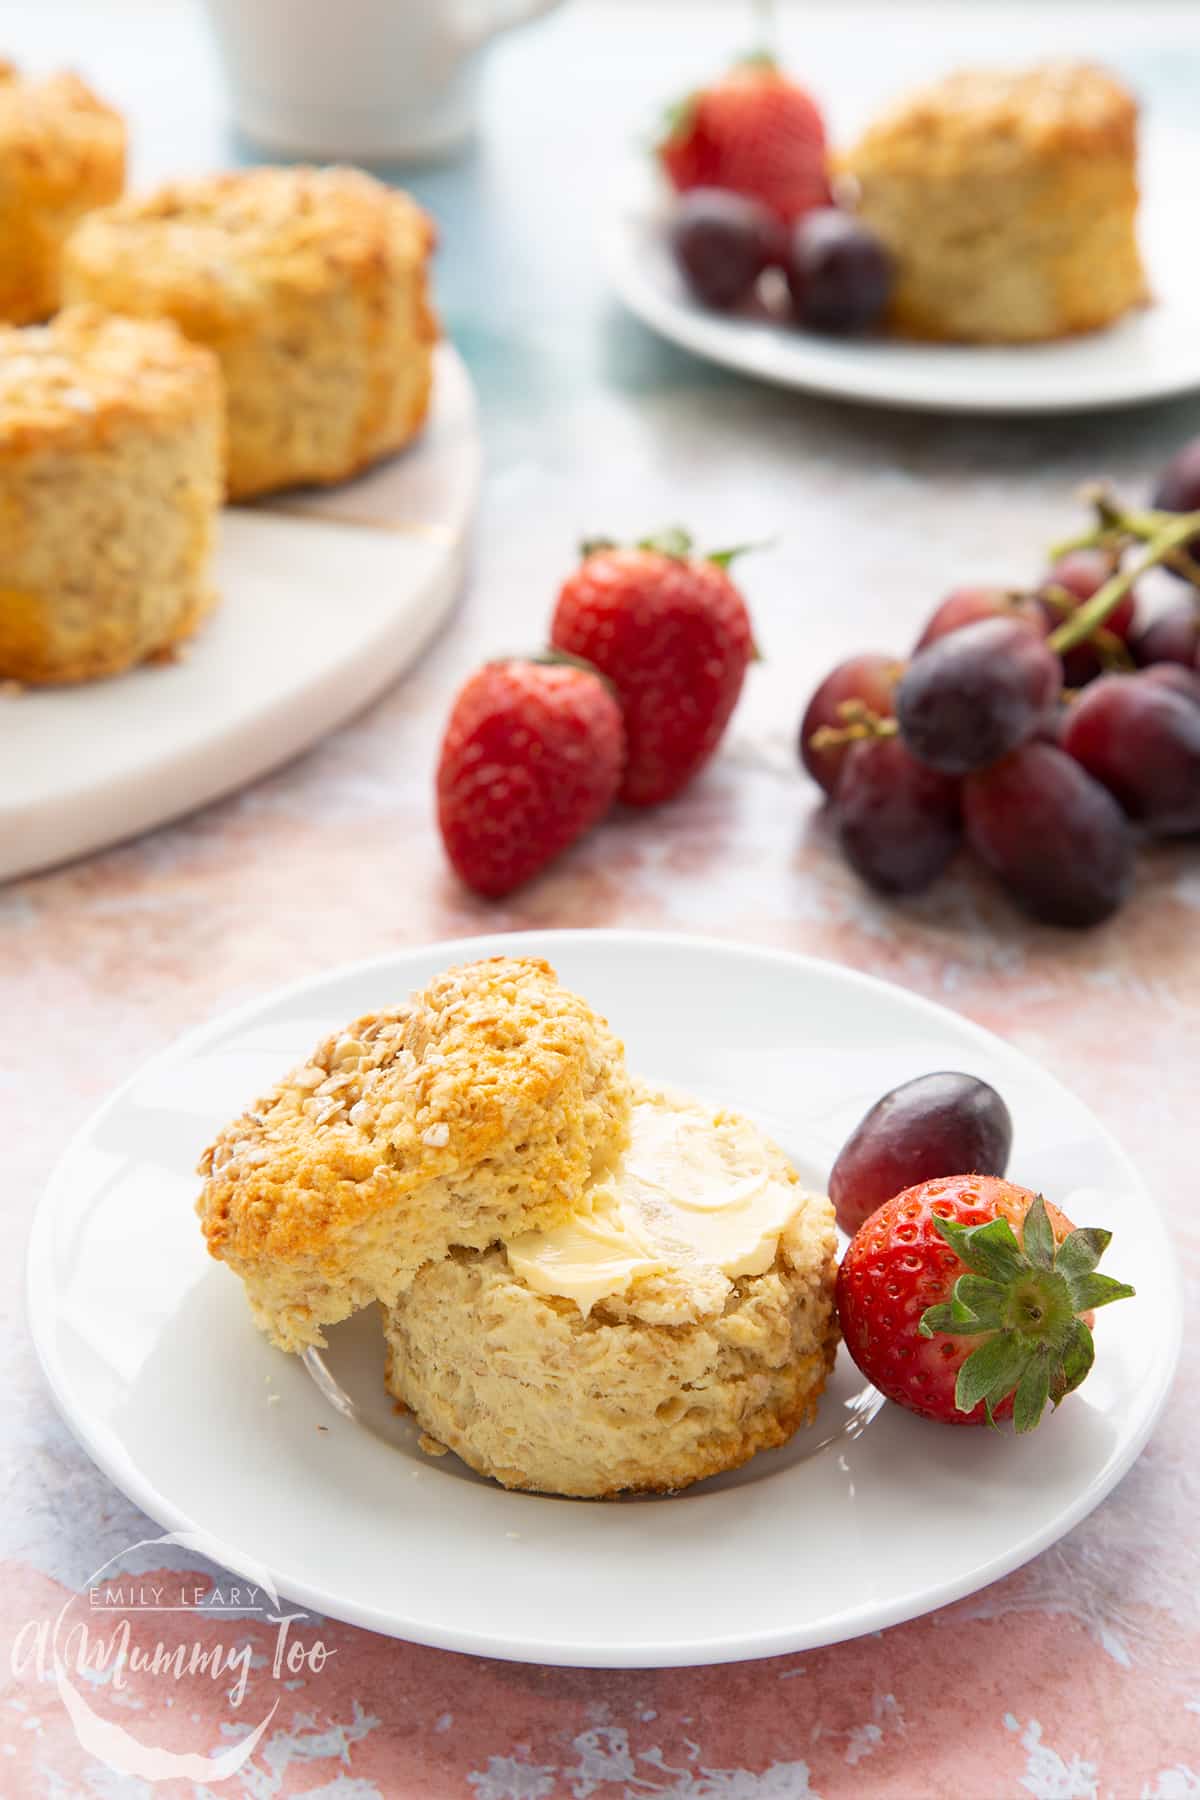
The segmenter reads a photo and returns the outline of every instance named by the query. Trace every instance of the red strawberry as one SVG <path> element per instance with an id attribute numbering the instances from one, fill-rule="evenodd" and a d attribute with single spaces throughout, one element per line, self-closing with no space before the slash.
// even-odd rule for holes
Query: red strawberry
<path id="1" fill-rule="evenodd" d="M 606 683 L 593 672 L 568 663 L 509 660 L 488 664 L 468 680 L 455 700 L 442 745 L 437 774 L 438 821 L 449 860 L 466 885 L 487 896 L 502 896 L 533 876 L 595 823 L 611 807 L 620 783 L 624 746 L 620 709 Z"/>
<path id="2" fill-rule="evenodd" d="M 1048 1397 L 1056 1405 L 1083 1380 L 1092 1365 L 1091 1310 L 1134 1293 L 1132 1288 L 1094 1271 L 1111 1234 L 1102 1230 L 1076 1230 L 1062 1213 L 1028 1190 L 995 1176 L 959 1175 L 918 1184 L 893 1197 L 863 1223 L 848 1248 L 837 1277 L 837 1305 L 844 1341 L 856 1365 L 888 1398 L 923 1417 L 953 1424 L 976 1424 L 1012 1416 L 1019 1433 L 1037 1426 Z"/>
<path id="3" fill-rule="evenodd" d="M 691 541 L 684 533 L 674 532 L 625 550 L 606 543 L 585 547 L 584 559 L 560 591 L 550 634 L 558 650 L 586 659 L 613 683 L 624 717 L 628 756 L 619 796 L 628 804 L 649 807 L 677 794 L 714 752 L 738 698 L 754 648 L 750 621 L 743 599 L 725 569 L 732 552 L 710 559 L 689 556 Z"/>
<path id="4" fill-rule="evenodd" d="M 763 202 L 787 223 L 830 201 L 825 152 L 825 131 L 821 115 L 811 97 L 782 73 L 770 58 L 758 57 L 739 64 L 715 85 L 694 94 L 672 114 L 669 132 L 657 147 L 658 157 L 677 192 L 699 187 L 725 188 Z"/>

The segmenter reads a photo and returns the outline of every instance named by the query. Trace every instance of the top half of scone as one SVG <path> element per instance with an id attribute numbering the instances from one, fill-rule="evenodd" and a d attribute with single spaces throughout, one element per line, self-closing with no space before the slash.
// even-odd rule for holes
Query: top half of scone
<path id="1" fill-rule="evenodd" d="M 1110 155 L 1130 162 L 1136 155 L 1138 111 L 1135 99 L 1108 70 L 1090 63 L 1061 61 L 1015 70 L 989 68 L 958 70 L 908 94 L 881 113 L 846 159 L 854 172 L 869 178 L 877 175 L 918 176 L 929 182 L 990 172 L 998 177 L 1024 165 L 1048 161 L 1073 163 Z"/>
<path id="2" fill-rule="evenodd" d="M 220 1134 L 200 1163 L 207 1180 L 197 1205 L 210 1251 L 242 1275 L 257 1323 L 284 1349 L 322 1342 L 322 1328 L 373 1300 L 394 1301 L 423 1263 L 445 1256 L 451 1246 L 475 1247 L 556 1224 L 571 1214 L 583 1191 L 623 1149 L 628 1132 L 629 1090 L 622 1046 L 585 1002 L 561 986 L 549 965 L 534 958 L 496 958 L 450 970 L 404 1004 L 363 1018 L 325 1040 L 309 1059 Z"/>
<path id="3" fill-rule="evenodd" d="M 293 330 L 296 320 L 339 317 L 346 296 L 357 293 L 380 309 L 422 277 L 436 236 L 432 220 L 408 195 L 355 168 L 263 167 L 171 181 L 148 193 L 129 196 L 90 215 L 72 235 L 66 251 L 67 294 L 140 315 L 170 314 L 191 335 L 220 349 L 229 337 L 250 332 L 268 336 Z M 334 316 L 313 310 L 333 307 Z"/>
<path id="4" fill-rule="evenodd" d="M 42 79 L 24 77 L 13 64 L 0 58 L 0 199 L 7 208 L 34 195 L 62 204 L 74 199 L 93 205 L 117 198 L 123 184 L 126 140 L 122 118 L 73 73 L 63 72 Z"/>

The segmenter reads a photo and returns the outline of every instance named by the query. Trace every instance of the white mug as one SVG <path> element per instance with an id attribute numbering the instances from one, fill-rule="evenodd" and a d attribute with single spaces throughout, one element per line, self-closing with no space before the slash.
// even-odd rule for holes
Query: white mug
<path id="1" fill-rule="evenodd" d="M 257 144 L 289 156 L 369 161 L 446 156 L 459 148 L 473 133 L 479 52 L 497 34 L 552 10 L 561 0 L 205 0 L 231 95 L 235 125 Z"/>

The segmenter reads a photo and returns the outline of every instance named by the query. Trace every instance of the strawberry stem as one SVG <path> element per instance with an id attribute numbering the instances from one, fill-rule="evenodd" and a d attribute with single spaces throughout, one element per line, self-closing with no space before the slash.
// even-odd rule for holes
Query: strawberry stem
<path id="1" fill-rule="evenodd" d="M 979 1336 L 984 1340 L 957 1371 L 955 1407 L 968 1414 L 982 1403 L 992 1424 L 997 1406 L 1012 1397 L 1014 1426 L 1020 1434 L 1036 1428 L 1048 1398 L 1055 1406 L 1087 1376 L 1094 1354 L 1089 1326 L 1080 1315 L 1134 1294 L 1133 1288 L 1095 1271 L 1112 1234 L 1098 1229 L 1073 1230 L 1057 1247 L 1043 1198 L 1039 1194 L 1025 1216 L 1019 1241 L 1004 1217 L 969 1227 L 939 1215 L 933 1221 L 940 1235 L 965 1266 L 947 1301 L 926 1309 L 918 1325 L 921 1335 Z"/>

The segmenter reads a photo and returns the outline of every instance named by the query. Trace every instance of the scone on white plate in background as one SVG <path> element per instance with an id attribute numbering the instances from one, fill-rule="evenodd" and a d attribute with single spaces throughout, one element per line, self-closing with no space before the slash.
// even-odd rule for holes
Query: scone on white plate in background
<path id="1" fill-rule="evenodd" d="M 1137 240 L 1137 105 L 1111 73 L 1086 63 L 1048 63 L 1020 72 L 977 70 L 950 75 L 901 100 L 874 123 L 840 162 L 858 185 L 858 214 L 892 252 L 897 272 L 887 323 L 899 335 L 939 341 L 1014 343 L 1053 339 L 1105 326 L 1148 298 Z"/>
<path id="2" fill-rule="evenodd" d="M 394 1303 L 424 1263 L 442 1260 L 454 1245 L 477 1249 L 534 1228 L 549 1228 L 570 1216 L 586 1188 L 622 1150 L 628 1133 L 629 1087 L 621 1045 L 587 1003 L 560 986 L 551 967 L 535 958 L 496 958 L 450 970 L 402 1005 L 357 1020 L 319 1045 L 312 1056 L 218 1136 L 200 1164 L 208 1178 L 197 1205 L 210 1252 L 242 1277 L 256 1323 L 285 1351 L 325 1342 L 322 1328 L 375 1301 Z"/>
<path id="3" fill-rule="evenodd" d="M 428 264 L 435 237 L 431 220 L 409 197 L 356 170 L 263 167 L 171 183 L 148 195 L 129 198 L 87 220 L 69 241 L 64 276 L 66 295 L 135 316 L 172 318 L 190 338 L 211 347 L 220 359 L 228 394 L 228 492 L 235 500 L 298 484 L 339 482 L 410 441 L 427 415 L 437 326 L 429 298 Z"/>
<path id="4" fill-rule="evenodd" d="M 45 79 L 23 78 L 13 64 L 0 59 L 0 322 L 23 324 L 48 318 L 60 305 L 60 264 L 64 239 L 87 211 L 114 201 L 122 193 L 125 171 L 126 135 L 122 118 L 74 74 L 62 73 Z"/>
<path id="5" fill-rule="evenodd" d="M 214 600 L 209 563 L 223 487 L 223 395 L 216 359 L 165 321 L 128 320 L 83 307 L 63 311 L 48 325 L 0 330 L 0 678 L 31 684 L 75 682 L 111 675 L 172 647 L 193 631 Z"/>
<path id="6" fill-rule="evenodd" d="M 828 1199 L 805 1191 L 784 1155 L 744 1117 L 642 1085 L 635 1090 L 629 1148 L 616 1168 L 594 1183 L 572 1219 L 545 1232 L 524 1234 L 481 1251 L 457 1251 L 424 1267 L 386 1316 L 388 1386 L 428 1433 L 479 1472 L 511 1487 L 581 1497 L 674 1490 L 743 1463 L 760 1449 L 777 1446 L 812 1418 L 836 1352 L 834 1219 Z"/>

